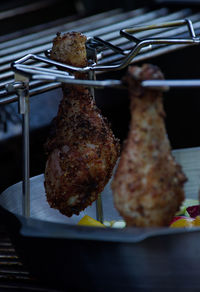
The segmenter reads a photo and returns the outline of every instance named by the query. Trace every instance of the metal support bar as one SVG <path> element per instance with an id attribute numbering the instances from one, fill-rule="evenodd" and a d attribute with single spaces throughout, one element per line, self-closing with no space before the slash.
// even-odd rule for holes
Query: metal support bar
<path id="1" fill-rule="evenodd" d="M 29 133 L 29 119 L 30 121 L 29 114 L 29 98 L 27 88 L 20 93 L 20 97 L 22 104 L 23 102 L 24 113 L 22 113 L 22 126 L 23 146 L 23 188 L 22 193 L 23 197 L 22 204 L 22 210 L 23 214 L 26 218 L 30 216 L 30 160 Z"/>
<path id="2" fill-rule="evenodd" d="M 200 79 L 180 80 L 176 79 L 178 80 L 146 80 L 142 81 L 141 85 L 144 87 L 147 87 L 153 89 L 163 90 L 167 90 L 170 88 L 200 88 Z"/>
<path id="3" fill-rule="evenodd" d="M 23 170 L 22 191 L 22 215 L 26 217 L 30 217 L 30 153 L 29 149 L 30 145 L 29 140 L 29 89 L 29 80 L 26 78 L 18 74 L 15 74 L 15 78 L 16 82 L 12 84 L 9 84 L 6 88 L 8 92 L 16 92 L 18 96 L 18 100 L 19 112 L 22 116 L 22 131 L 23 147 L 22 151 L 23 151 L 22 157 L 23 161 L 22 166 Z"/>
<path id="4" fill-rule="evenodd" d="M 95 201 L 96 207 L 96 216 L 97 220 L 103 223 L 104 218 L 103 217 L 103 210 L 101 194 L 99 194 L 97 200 Z M 89 55 L 90 59 L 90 60 L 87 61 L 93 63 L 96 62 L 96 50 L 91 49 L 86 46 L 87 52 L 87 56 Z M 96 81 L 96 75 L 95 71 L 89 71 L 88 76 L 89 80 Z M 94 100 L 95 100 L 95 96 L 94 87 L 90 87 L 90 92 Z M 88 53 L 89 50 L 89 54 Z"/>
<path id="5" fill-rule="evenodd" d="M 102 224 L 104 220 L 103 211 L 102 198 L 100 193 L 96 201 L 96 216 L 97 220 L 101 222 Z"/>

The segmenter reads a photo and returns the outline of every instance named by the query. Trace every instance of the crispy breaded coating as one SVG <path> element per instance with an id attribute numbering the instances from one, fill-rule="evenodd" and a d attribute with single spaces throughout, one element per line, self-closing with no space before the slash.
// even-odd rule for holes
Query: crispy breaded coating
<path id="1" fill-rule="evenodd" d="M 85 43 L 87 39 L 86 36 L 80 33 L 74 32 L 69 32 L 71 33 L 62 34 L 58 33 L 56 38 L 54 38 L 53 42 L 53 46 L 51 52 L 51 59 L 55 60 L 59 62 L 63 63 L 77 67 L 83 67 L 87 65 L 87 59 L 86 54 Z"/>
<path id="2" fill-rule="evenodd" d="M 147 227 L 158 226 L 167 226 L 175 214 L 184 198 L 183 184 L 187 180 L 181 169 L 180 165 L 176 163 L 171 153 L 170 143 L 168 139 L 164 122 L 165 113 L 163 108 L 162 95 L 162 91 L 146 89 L 141 86 L 141 81 L 151 79 L 163 79 L 163 75 L 156 66 L 146 64 L 141 67 L 134 66 L 130 66 L 124 81 L 128 86 L 129 90 L 131 118 L 130 127 L 127 139 L 124 144 L 119 164 L 112 183 L 112 187 L 114 198 L 114 203 L 119 212 L 124 218 L 129 226 Z"/>
<path id="3" fill-rule="evenodd" d="M 57 116 L 54 121 L 54 128 L 46 144 L 46 151 L 48 155 L 45 172 L 45 186 L 47 199 L 51 207 L 55 208 L 65 215 L 70 216 L 77 214 L 95 201 L 104 188 L 111 176 L 113 168 L 119 155 L 119 143 L 115 138 L 107 121 L 101 114 L 88 88 L 81 86 L 65 85 L 63 87 L 63 98 L 60 103 Z M 75 66 L 83 67 L 87 64 L 85 44 L 86 37 L 79 33 L 73 32 L 58 36 L 53 42 L 53 46 L 51 56 L 52 59 Z M 85 74 L 77 74 L 79 77 L 86 78 Z"/>

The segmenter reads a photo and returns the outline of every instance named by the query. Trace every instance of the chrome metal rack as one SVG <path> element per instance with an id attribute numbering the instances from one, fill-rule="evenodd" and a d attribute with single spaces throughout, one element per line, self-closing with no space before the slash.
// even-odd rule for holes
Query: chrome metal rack
<path id="1" fill-rule="evenodd" d="M 46 50 L 46 57 L 30 54 L 24 56 L 11 64 L 12 69 L 15 73 L 15 83 L 6 84 L 6 89 L 8 93 L 16 93 L 18 97 L 19 111 L 22 116 L 23 152 L 23 192 L 22 208 L 24 216 L 30 217 L 30 184 L 29 145 L 29 81 L 44 81 L 50 83 L 61 83 L 82 85 L 91 87 L 91 92 L 94 93 L 93 88 L 116 87 L 123 86 L 122 80 L 96 80 L 95 75 L 96 72 L 104 72 L 121 70 L 133 62 L 136 57 L 140 56 L 141 52 L 149 53 L 154 47 L 159 45 L 161 50 L 167 46 L 200 45 L 200 38 L 196 36 L 192 22 L 189 18 L 184 20 L 170 21 L 158 24 L 153 24 L 142 26 L 137 26 L 120 30 L 120 35 L 128 40 L 129 44 L 128 48 L 122 49 L 118 46 L 98 37 L 88 37 L 86 43 L 89 65 L 83 68 L 66 65 L 49 59 L 50 51 Z M 200 87 L 200 79 L 196 80 L 146 80 L 141 84 L 145 87 L 164 89 L 171 87 Z M 135 36 L 135 33 L 143 33 L 149 30 L 161 29 L 186 26 L 188 33 L 188 38 L 168 37 L 162 37 L 161 31 L 159 37 L 147 38 L 140 38 Z M 115 60 L 109 64 L 105 63 L 100 64 L 95 62 L 96 59 L 102 60 L 104 56 L 103 52 L 108 49 L 122 56 L 116 64 Z M 84 80 L 76 79 L 73 73 L 68 72 L 73 72 L 88 73 L 88 80 Z M 102 221 L 103 217 L 100 199 L 97 202 L 97 218 Z M 12 102 L 17 98 L 8 98 L 0 99 L 0 104 L 4 104 Z M 30 64 L 34 60 L 37 64 Z M 63 70 L 59 70 L 54 67 L 59 67 Z M 52 69 L 50 66 L 54 66 Z"/>

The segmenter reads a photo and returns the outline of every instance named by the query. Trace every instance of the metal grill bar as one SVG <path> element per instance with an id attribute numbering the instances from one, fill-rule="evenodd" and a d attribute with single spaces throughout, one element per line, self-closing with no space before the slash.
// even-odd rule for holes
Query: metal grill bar
<path id="1" fill-rule="evenodd" d="M 63 24 L 56 26 L 55 27 L 52 23 L 52 27 L 48 29 L 39 30 L 38 31 L 36 27 L 33 32 L 20 37 L 3 42 L 0 46 L 3 49 L 12 47 L 17 45 L 21 45 L 21 43 L 23 47 L 25 43 L 27 46 L 25 45 L 25 49 L 30 47 L 30 43 L 29 46 L 28 43 L 33 42 L 36 40 L 40 39 L 41 44 L 53 40 L 49 38 L 54 37 L 57 32 L 60 31 L 67 31 L 73 29 L 80 29 L 81 26 L 85 32 L 93 27 L 93 29 L 103 26 L 104 20 L 106 25 L 108 25 L 108 26 L 116 21 L 122 21 L 124 18 L 124 14 L 121 9 L 116 9 L 118 10 L 114 10 L 102 13 L 85 18 L 69 22 L 68 19 L 62 20 Z M 139 9 L 128 13 L 134 14 L 135 16 L 138 14 L 145 13 L 146 9 Z M 1 42 L 1 38 L 0 36 L 0 40 Z"/>
<path id="2" fill-rule="evenodd" d="M 136 37 L 141 39 L 143 38 L 147 38 L 155 36 L 158 37 L 172 37 L 176 36 L 176 37 L 186 33 L 188 29 L 184 26 L 181 27 L 173 28 L 172 29 L 168 28 L 164 29 L 158 29 L 155 31 L 150 31 L 152 32 L 146 31 L 140 32 L 135 34 Z M 156 21 L 158 23 L 163 23 L 175 19 L 180 18 L 178 19 L 185 18 L 188 14 L 188 9 L 186 10 L 180 11 L 177 13 L 173 13 L 164 17 L 157 18 Z M 123 38 L 114 38 L 116 39 L 112 40 L 112 44 L 118 46 L 120 45 L 122 49 L 130 49 L 130 42 L 125 42 Z M 111 54 L 110 50 L 106 50 L 102 53 L 104 57 L 111 57 L 111 62 L 114 60 L 119 60 L 117 59 L 122 57 L 118 54 L 115 55 Z M 192 15 L 190 18 L 193 23 L 199 20 L 200 18 L 200 13 L 199 13 Z M 104 35 L 102 38 L 107 41 L 111 41 L 109 40 L 112 39 L 113 35 L 109 34 L 108 35 Z M 193 25 L 196 29 L 200 27 L 200 23 L 198 22 Z M 106 61 L 107 63 L 110 59 L 104 59 L 103 58 L 102 63 Z M 149 21 L 149 25 L 156 23 L 154 21 Z M 169 48 L 168 46 L 168 50 L 171 50 L 170 46 Z"/>
<path id="3" fill-rule="evenodd" d="M 15 250 L 10 240 L 4 227 L 0 224 L 0 291 L 7 291 L 8 288 L 10 292 L 11 291 L 17 291 L 28 291 L 58 292 L 60 291 L 49 288 L 43 287 L 35 278 L 31 276 L 29 272 L 25 267 L 17 255 Z"/>
<path id="4" fill-rule="evenodd" d="M 8 83 L 13 81 L 13 73 L 10 69 L 10 63 L 19 57 L 21 57 L 28 53 L 32 52 L 37 53 L 42 53 L 46 49 L 51 47 L 50 40 L 51 42 L 57 31 L 65 31 L 71 29 L 75 30 L 84 31 L 88 30 L 92 25 L 93 29 L 98 28 L 103 26 L 101 25 L 108 25 L 112 24 L 117 21 L 121 21 L 127 16 L 134 18 L 141 14 L 145 12 L 145 9 L 139 9 L 133 11 L 126 14 L 122 13 L 119 13 L 119 10 L 109 12 L 77 21 L 42 32 L 37 33 L 19 38 L 18 39 L 3 43 L 0 46 L 1 49 L 5 48 L 1 56 L 0 61 L 0 76 L 2 81 L 1 83 L 0 90 Z M 17 45 L 25 42 L 27 50 L 20 49 L 18 52 Z M 37 42 L 39 38 L 42 45 L 34 47 L 34 41 L 36 38 Z M 51 34 L 47 36 L 49 43 L 46 43 L 46 40 L 43 41 L 43 34 L 47 35 L 50 31 Z M 8 56 L 7 51 L 8 53 L 9 49 L 15 50 L 13 51 L 18 53 L 16 54 L 12 54 Z M 32 82 L 29 87 L 32 88 Z M 5 93 L 1 91 L 1 95 Z"/>
<path id="5" fill-rule="evenodd" d="M 0 60 L 0 72 L 10 69 L 10 63 L 15 60 L 20 58 L 27 54 L 31 53 L 34 54 L 39 54 L 50 48 L 52 40 L 55 36 L 55 32 L 54 34 L 48 36 L 48 40 L 47 42 L 45 37 L 38 41 L 38 39 L 40 39 L 40 35 L 36 36 L 36 40 L 32 39 L 33 40 L 26 41 L 26 49 L 24 48 L 22 49 L 16 45 L 12 47 L 12 54 L 9 55 L 9 49 L 11 49 L 9 46 L 6 46 L 5 50 L 1 50 L 2 54 Z M 109 28 L 113 26 L 113 21 L 118 21 L 122 23 L 121 28 L 124 27 L 123 24 L 125 22 L 120 21 L 121 17 L 121 13 L 119 16 L 108 18 L 107 21 L 104 18 L 104 23 L 102 23 L 102 19 L 98 21 L 94 21 L 92 25 L 93 28 L 101 26 L 102 29 L 102 25 L 108 25 Z M 87 23 L 84 25 L 78 26 L 76 23 L 76 26 L 70 28 L 76 30 L 78 30 L 84 33 L 94 35 L 89 29 L 91 26 L 91 22 Z M 137 14 L 143 12 L 143 10 L 138 10 L 140 11 L 133 11 L 131 18 L 137 18 Z M 58 28 L 57 28 L 56 32 L 61 31 L 65 31 L 69 29 L 64 27 Z M 131 21 L 129 21 L 130 26 L 131 25 Z M 23 44 L 23 40 L 21 40 L 22 42 Z"/>
<path id="6" fill-rule="evenodd" d="M 157 46 L 150 51 L 144 53 L 139 55 L 134 58 L 133 63 L 140 61 L 142 61 L 152 57 L 158 56 L 167 52 L 173 51 L 180 48 L 186 47 L 186 45 L 178 45 L 180 46 L 173 45 L 169 47 L 165 47 L 157 45 Z M 162 37 L 164 38 L 169 37 L 175 37 L 173 36 L 179 37 L 182 35 L 186 33 L 187 29 L 186 27 L 179 27 L 175 29 L 165 30 L 161 33 L 151 33 L 150 35 L 148 31 L 136 34 L 137 37 L 140 38 L 151 37 L 156 36 L 157 38 Z M 103 52 L 103 59 L 98 62 L 103 65 L 103 64 L 120 60 L 122 56 L 118 54 L 113 55 L 109 50 L 107 50 Z M 191 18 L 192 21 L 196 21 L 200 16 L 199 12 L 198 14 L 193 15 Z M 200 23 L 199 21 L 193 24 L 195 30 L 199 28 L 200 27 Z M 130 49 L 130 43 L 125 44 L 127 45 L 122 45 L 121 48 L 126 49 Z M 112 42 L 113 44 L 117 45 L 120 43 L 118 42 Z"/>
<path id="7" fill-rule="evenodd" d="M 6 11 L 0 12 L 0 20 L 7 19 L 11 17 L 17 16 L 18 15 L 22 15 L 29 12 L 33 12 L 38 10 L 42 8 L 49 7 L 50 4 L 56 2 L 56 0 L 48 0 L 44 1 L 45 0 L 33 3 L 32 3 L 22 6 L 11 9 Z"/>
<path id="8" fill-rule="evenodd" d="M 179 20 L 142 26 L 131 28 L 125 28 L 120 31 L 120 35 L 126 38 L 133 44 L 131 49 L 129 51 L 125 51 L 98 37 L 88 38 L 86 44 L 86 49 L 96 55 L 96 50 L 100 50 L 104 47 L 108 48 L 115 52 L 119 52 L 121 55 L 125 56 L 120 63 L 114 64 L 116 63 L 101 65 L 97 65 L 94 61 L 92 64 L 85 67 L 76 67 L 69 65 L 60 63 L 50 59 L 44 58 L 40 56 L 29 54 L 11 64 L 14 71 L 26 76 L 32 80 L 56 81 L 73 84 L 77 84 L 95 87 L 118 86 L 122 83 L 117 80 L 94 81 L 88 80 L 76 80 L 73 75 L 71 76 L 66 70 L 85 73 L 88 72 L 91 76 L 92 72 L 103 71 L 103 72 L 121 70 L 131 63 L 137 55 L 141 52 L 143 48 L 151 49 L 155 45 L 194 45 L 194 44 L 199 45 L 200 41 L 199 37 L 196 37 L 192 22 L 189 18 L 184 20 Z M 158 38 L 157 35 L 153 38 L 141 39 L 132 34 L 134 33 L 171 27 L 178 27 L 180 26 L 186 26 L 190 38 L 177 38 L 177 36 L 173 38 L 164 38 L 162 37 Z M 29 60 L 34 60 L 43 62 L 61 68 L 65 71 L 51 69 L 47 69 L 35 66 L 23 64 Z M 47 54 L 48 57 L 49 52 Z M 9 85 L 8 90 L 9 92 Z"/>
<path id="9" fill-rule="evenodd" d="M 42 85 L 38 86 L 35 88 L 31 88 L 29 91 L 30 97 L 34 96 L 38 94 L 40 94 L 44 92 L 58 88 L 60 85 L 61 84 L 57 82 L 54 82 L 50 83 L 45 83 Z M 7 97 L 3 97 L 6 96 L 7 95 L 7 91 L 5 89 L 3 92 L 2 90 L 3 95 L 2 93 L 3 96 L 0 100 L 2 105 L 3 104 L 8 104 L 12 102 L 14 102 L 18 100 L 18 98 L 16 94 L 11 94 L 11 95 Z M 0 94 L 1 95 L 1 91 Z M 41 85 L 41 82 L 40 83 Z"/>
<path id="10" fill-rule="evenodd" d="M 50 42 L 55 35 L 55 31 L 79 30 L 90 36 L 97 35 L 115 45 L 119 45 L 124 49 L 130 49 L 130 43 L 125 39 L 119 36 L 118 29 L 137 24 L 142 25 L 146 23 L 150 24 L 154 22 L 160 22 L 174 20 L 186 17 L 189 17 L 193 22 L 195 30 L 200 28 L 200 13 L 193 14 L 190 9 L 185 9 L 172 13 L 166 8 L 153 11 L 149 11 L 146 9 L 139 9 L 128 12 L 124 12 L 117 10 L 97 15 L 62 25 L 35 33 L 2 43 L 0 47 L 2 47 L 0 61 L 0 95 L 3 99 L 7 94 L 4 87 L 7 83 L 13 82 L 13 73 L 10 69 L 10 63 L 19 57 L 31 52 L 37 53 L 42 53 L 42 51 L 51 47 Z M 135 58 L 133 62 L 136 62 L 171 51 L 181 48 L 175 45 L 166 48 L 162 46 L 158 46 L 148 53 L 144 51 Z M 31 96 L 60 86 L 60 83 L 48 84 L 42 81 L 30 81 L 30 94 Z M 114 53 L 110 50 L 105 50 L 103 53 L 104 59 L 98 61 L 99 65 L 115 61 L 118 61 L 123 57 L 119 54 Z M 170 28 L 166 28 L 164 32 L 162 32 L 162 37 L 178 36 L 183 34 L 187 31 L 185 27 L 179 27 L 174 29 Z M 160 32 L 158 29 L 156 33 L 151 31 L 139 32 L 136 36 L 141 37 L 161 36 Z M 16 94 L 9 94 L 9 99 L 16 100 Z M 40 65 L 46 67 L 45 63 Z M 6 50 L 8 54 L 6 56 Z"/>
<path id="11" fill-rule="evenodd" d="M 190 9 L 185 9 L 180 11 L 172 13 L 159 17 L 156 18 L 156 22 L 158 23 L 162 23 L 176 19 L 182 19 L 186 17 L 191 13 Z M 107 41 L 113 41 L 111 42 L 115 45 L 123 45 L 124 41 L 125 42 L 124 38 L 119 38 L 119 35 L 117 31 L 112 31 L 114 32 L 109 32 L 105 34 L 101 35 L 99 34 L 98 36 Z M 135 35 L 140 36 L 140 38 L 143 38 L 152 35 L 156 34 L 160 31 L 157 30 L 156 32 L 149 32 L 144 31 Z M 150 25 L 155 23 L 155 20 L 153 19 L 151 20 L 149 20 L 148 23 Z M 197 15 L 196 20 L 200 19 L 200 14 Z M 191 18 L 193 18 L 192 21 L 194 21 L 194 15 L 192 15 Z M 167 31 L 170 31 L 170 28 L 168 28 Z M 166 30 L 162 29 L 162 32 Z M 137 25 L 137 21 L 135 24 L 135 25 Z M 134 24 L 134 23 L 133 22 L 132 27 Z M 185 32 L 185 27 L 184 30 Z"/>

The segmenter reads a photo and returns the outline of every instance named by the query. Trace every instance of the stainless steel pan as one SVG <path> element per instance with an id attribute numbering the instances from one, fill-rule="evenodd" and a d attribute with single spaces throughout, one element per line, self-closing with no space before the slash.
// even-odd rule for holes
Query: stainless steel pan
<path id="1" fill-rule="evenodd" d="M 31 217 L 27 219 L 21 215 L 21 182 L 10 187 L 0 195 L 0 217 L 6 224 L 18 252 L 33 274 L 52 285 L 65 291 L 112 291 L 160 291 L 184 291 L 189 289 L 193 291 L 199 291 L 200 283 L 200 228 L 188 229 L 153 228 L 152 229 L 132 228 L 118 229 L 77 226 L 78 221 L 85 213 L 95 218 L 96 210 L 94 205 L 88 208 L 78 216 L 68 218 L 62 215 L 58 211 L 51 209 L 46 201 L 43 183 L 43 175 L 31 178 Z M 200 148 L 192 148 L 190 149 L 178 150 L 173 152 L 177 160 L 181 163 L 186 174 L 189 179 L 185 187 L 186 195 L 197 199 L 200 177 Z M 102 195 L 105 220 L 116 220 L 120 218 L 112 203 L 112 194 L 108 183 Z"/>

